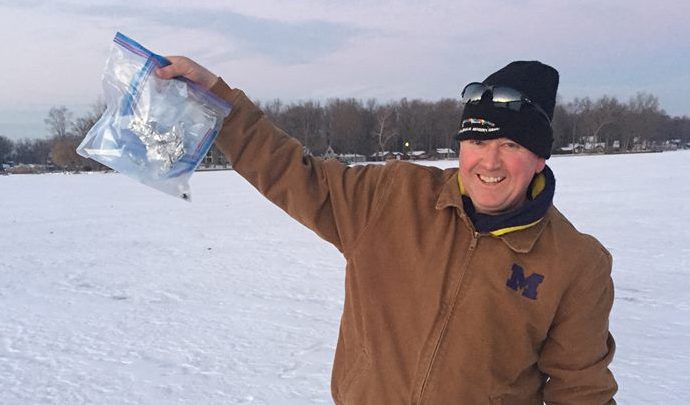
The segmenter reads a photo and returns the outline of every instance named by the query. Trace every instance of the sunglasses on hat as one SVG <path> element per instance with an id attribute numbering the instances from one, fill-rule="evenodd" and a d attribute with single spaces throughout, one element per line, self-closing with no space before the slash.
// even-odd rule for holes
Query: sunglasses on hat
<path id="1" fill-rule="evenodd" d="M 487 92 L 491 95 L 491 100 L 496 108 L 505 108 L 519 112 L 526 106 L 530 106 L 542 116 L 550 124 L 551 121 L 545 111 L 537 104 L 533 102 L 523 94 L 517 90 L 510 87 L 502 86 L 488 86 L 482 83 L 477 82 L 473 82 L 465 86 L 461 94 L 461 100 L 463 104 L 474 104 L 479 103 Z"/>

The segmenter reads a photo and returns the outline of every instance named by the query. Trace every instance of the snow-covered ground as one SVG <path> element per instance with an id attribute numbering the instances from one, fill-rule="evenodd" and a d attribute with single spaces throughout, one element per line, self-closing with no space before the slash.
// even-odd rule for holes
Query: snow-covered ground
<path id="1" fill-rule="evenodd" d="M 271 205 L 233 171 L 196 173 L 192 179 L 194 203 L 189 204 L 140 185 L 118 174 L 0 176 L 0 404 L 331 404 L 329 391 L 330 371 L 343 297 L 344 261 L 337 251 Z M 553 158 L 549 162 L 557 177 L 556 205 L 583 231 L 596 235 L 614 255 L 615 306 L 610 324 L 619 348 L 612 368 L 620 384 L 619 404 L 687 404 L 690 397 L 690 180 L 690 150 L 655 154 Z M 443 166 L 456 165 L 450 161 L 434 163 Z"/>

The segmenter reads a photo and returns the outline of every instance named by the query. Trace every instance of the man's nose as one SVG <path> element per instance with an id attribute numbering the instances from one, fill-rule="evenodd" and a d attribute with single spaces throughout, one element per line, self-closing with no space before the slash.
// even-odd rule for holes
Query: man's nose
<path id="1" fill-rule="evenodd" d="M 482 159 L 482 163 L 485 169 L 494 170 L 500 168 L 501 166 L 500 147 L 495 143 L 490 143 L 486 149 L 484 155 Z"/>

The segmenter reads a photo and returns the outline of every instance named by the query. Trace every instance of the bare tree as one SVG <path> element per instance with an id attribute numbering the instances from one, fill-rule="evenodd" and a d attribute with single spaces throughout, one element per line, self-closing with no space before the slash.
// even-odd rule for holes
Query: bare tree
<path id="1" fill-rule="evenodd" d="M 623 114 L 625 110 L 625 106 L 614 97 L 604 96 L 595 102 L 594 106 L 588 115 L 588 121 L 586 125 L 590 130 L 593 141 L 596 145 L 603 138 L 607 149 L 611 147 L 611 139 L 612 131 L 605 132 L 604 129 L 609 129 L 613 126 L 621 121 Z"/>
<path id="2" fill-rule="evenodd" d="M 271 101 L 264 103 L 257 102 L 257 106 L 262 109 L 267 116 L 275 123 L 280 126 L 280 117 L 283 111 L 284 107 L 282 101 L 279 99 L 275 99 Z"/>
<path id="3" fill-rule="evenodd" d="M 91 170 L 102 167 L 102 166 L 91 160 L 83 157 L 76 153 L 76 149 L 82 140 L 76 136 L 66 136 L 61 138 L 56 138 L 51 150 L 51 159 L 55 165 L 65 170 L 79 171 L 84 170 Z"/>
<path id="4" fill-rule="evenodd" d="M 552 151 L 558 151 L 561 147 L 565 146 L 572 141 L 572 135 L 571 131 L 574 125 L 575 115 L 569 113 L 565 105 L 560 104 L 556 104 L 554 111 L 552 122 L 553 133 L 554 141 Z"/>
<path id="5" fill-rule="evenodd" d="M 330 145 L 336 150 L 342 153 L 367 153 L 369 150 L 368 142 L 372 140 L 370 136 L 371 131 L 367 123 L 366 111 L 362 106 L 360 101 L 353 99 L 332 99 L 327 102 L 325 116 L 326 122 L 325 126 Z"/>
<path id="6" fill-rule="evenodd" d="M 56 166 L 66 170 L 91 170 L 104 168 L 104 166 L 94 161 L 81 157 L 76 153 L 76 149 L 89 131 L 96 123 L 105 111 L 107 106 L 102 100 L 97 100 L 86 114 L 72 121 L 72 113 L 64 106 L 50 108 L 48 116 L 45 120 L 53 139 L 46 141 L 26 142 L 21 145 L 21 154 L 24 159 L 31 160 L 42 160 L 45 164 L 49 157 Z"/>
<path id="7" fill-rule="evenodd" d="M 46 124 L 51 135 L 57 138 L 63 138 L 69 134 L 68 130 L 71 124 L 72 113 L 64 106 L 52 107 L 49 111 L 48 116 L 44 119 L 44 123 Z"/>
<path id="8" fill-rule="evenodd" d="M 319 102 L 309 101 L 288 105 L 281 115 L 281 120 L 286 131 L 299 139 L 303 146 L 308 150 L 315 152 L 323 150 L 326 146 L 326 142 L 323 125 L 324 119 L 324 112 Z"/>
<path id="9" fill-rule="evenodd" d="M 375 106 L 374 103 L 370 103 L 370 108 L 372 108 L 374 112 L 373 113 L 376 125 L 375 130 L 373 133 L 378 149 L 382 157 L 385 150 L 386 146 L 390 140 L 398 135 L 397 129 L 394 124 L 396 110 L 395 105 L 389 104 L 382 106 Z"/>
<path id="10" fill-rule="evenodd" d="M 690 117 L 685 116 L 683 117 L 674 117 L 669 121 L 668 130 L 670 137 L 676 139 L 680 139 L 683 145 L 690 144 Z"/>
<path id="11" fill-rule="evenodd" d="M 580 141 L 583 135 L 579 132 L 583 130 L 584 125 L 578 125 L 584 115 L 586 115 L 592 108 L 592 101 L 587 97 L 583 98 L 576 98 L 566 106 L 566 110 L 575 117 L 572 121 L 571 135 L 570 138 L 572 147 L 575 148 L 575 145 Z M 574 148 L 572 152 L 577 152 Z"/>
<path id="12" fill-rule="evenodd" d="M 33 146 L 34 142 L 29 139 L 23 139 L 16 142 L 14 148 L 14 157 L 16 162 L 19 163 L 29 164 L 32 163 L 38 163 L 33 154 Z"/>
<path id="13" fill-rule="evenodd" d="M 8 138 L 4 136 L 0 135 L 0 165 L 10 160 L 11 155 L 13 154 L 14 146 L 13 141 Z"/>
<path id="14" fill-rule="evenodd" d="M 441 99 L 432 104 L 430 113 L 428 119 L 428 125 L 431 136 L 430 143 L 427 147 L 429 153 L 434 148 L 439 147 L 454 148 L 454 136 L 458 131 L 461 114 L 461 106 L 459 101 L 455 99 Z"/>
<path id="15" fill-rule="evenodd" d="M 636 139 L 641 147 L 648 147 L 647 143 L 650 143 L 655 140 L 661 139 L 664 127 L 663 123 L 669 119 L 662 110 L 660 110 L 658 99 L 653 95 L 646 93 L 638 93 L 635 97 L 631 98 L 628 104 L 628 113 L 623 121 L 624 131 L 624 142 L 627 150 L 633 147 Z"/>
<path id="16" fill-rule="evenodd" d="M 17 163 L 32 164 L 48 164 L 50 153 L 54 139 L 24 139 L 16 142 L 14 150 L 14 158 Z"/>
<path id="17" fill-rule="evenodd" d="M 70 130 L 69 132 L 79 138 L 83 139 L 91 128 L 96 124 L 105 111 L 107 106 L 102 100 L 97 100 L 91 107 L 91 111 L 87 112 L 83 117 L 79 117 L 71 123 Z"/>

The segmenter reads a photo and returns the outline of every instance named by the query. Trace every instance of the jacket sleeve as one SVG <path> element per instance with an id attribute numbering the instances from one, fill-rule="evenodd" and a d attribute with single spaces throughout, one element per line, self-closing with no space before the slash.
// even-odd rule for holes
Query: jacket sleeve
<path id="1" fill-rule="evenodd" d="M 232 112 L 226 117 L 215 144 L 232 164 L 234 170 L 246 179 L 263 195 L 299 222 L 316 232 L 319 236 L 333 244 L 345 254 L 356 245 L 357 239 L 379 208 L 380 201 L 388 188 L 384 176 L 387 170 L 383 165 L 372 165 L 348 167 L 334 159 L 325 160 L 305 155 L 301 144 L 278 128 L 247 97 L 241 90 L 231 89 L 220 79 L 210 91 L 233 104 Z"/>
<path id="2" fill-rule="evenodd" d="M 582 404 L 615 404 L 613 397 L 617 390 L 617 384 L 608 366 L 611 362 L 615 351 L 615 342 L 608 329 L 609 325 L 608 321 L 613 302 L 613 283 L 611 277 L 611 255 L 602 248 L 602 253 L 592 269 L 584 269 L 571 289 L 565 293 L 542 350 L 538 366 L 548 379 L 544 388 L 544 400 L 549 405 Z"/>

